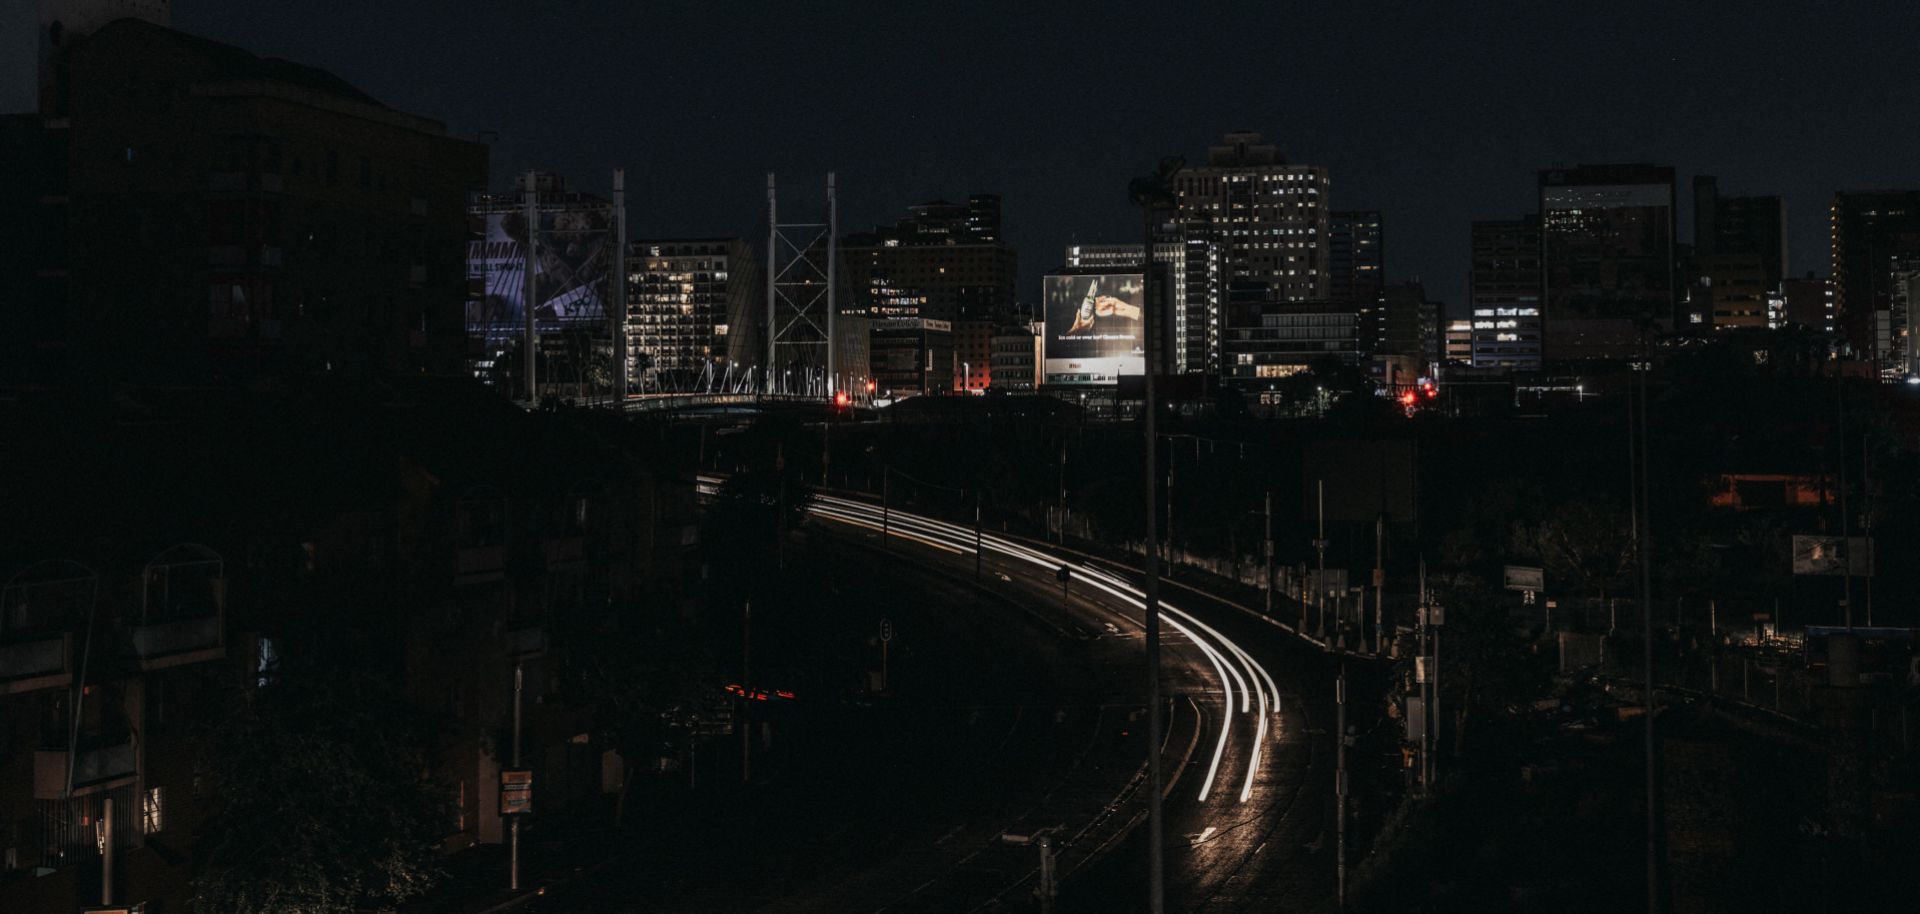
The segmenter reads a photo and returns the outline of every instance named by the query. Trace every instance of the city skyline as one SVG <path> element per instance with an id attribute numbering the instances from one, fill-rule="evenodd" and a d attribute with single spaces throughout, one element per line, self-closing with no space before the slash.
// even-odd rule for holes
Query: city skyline
<path id="1" fill-rule="evenodd" d="M 883 223 L 910 204 L 988 191 L 1004 197 L 1008 241 L 1026 256 L 1017 296 L 1033 303 L 1054 252 L 1071 243 L 1128 243 L 1136 234 L 1123 183 L 1169 153 L 1203 164 L 1207 145 L 1231 130 L 1260 131 L 1292 161 L 1329 170 L 1331 208 L 1381 210 L 1391 282 L 1418 278 L 1457 316 L 1466 301 L 1471 222 L 1535 211 L 1537 170 L 1585 163 L 1644 162 L 1674 167 L 1683 186 L 1697 173 L 1718 176 L 1722 192 L 1786 198 L 1791 276 L 1826 268 L 1827 207 L 1834 192 L 1912 184 L 1893 124 L 1911 121 L 1920 101 L 1891 95 L 1877 111 L 1838 102 L 1899 80 L 1897 38 L 1915 11 L 1889 8 L 1872 30 L 1844 14 L 1812 9 L 1724 17 L 1635 3 L 1602 21 L 1572 10 L 1503 7 L 1466 22 L 1444 10 L 1161 11 L 1144 5 L 1034 9 L 988 3 L 956 11 L 846 7 L 812 13 L 778 7 L 521 10 L 499 4 L 413 4 L 403 11 L 201 2 L 175 5 L 174 27 L 288 59 L 320 63 L 391 107 L 442 118 L 454 136 L 488 135 L 495 191 L 530 166 L 565 174 L 575 186 L 604 195 L 614 166 L 628 168 L 633 237 L 755 236 L 767 169 L 802 187 L 838 172 L 843 227 Z M 1154 28 L 1176 36 L 1150 65 L 1095 78 L 1072 63 L 1085 49 L 1116 48 Z M 1262 65 L 1246 65 L 1254 49 L 1178 40 L 1180 34 L 1273 35 Z M 635 87 L 630 105 L 606 91 L 579 91 L 587 78 Z M 1680 192 L 1677 239 L 1692 239 L 1690 191 Z M 496 34 L 518 35 L 526 54 L 491 49 Z M 1459 61 L 1447 80 L 1433 80 L 1435 62 Z M 621 49 L 628 38 L 657 55 Z M 859 47 L 852 63 L 835 51 Z"/>
<path id="2" fill-rule="evenodd" d="M 0 765 L 0 912 L 270 914 L 802 911 L 1241 912 L 1905 910 L 1920 849 L 1920 564 L 1920 353 L 1920 177 L 1905 146 L 1908 12 L 1763 15 L 1620 4 L 1601 9 L 1093 5 L 420 2 L 325 9 L 269 0 L 0 0 L 0 213 L 0 422 L 17 446 L 1 450 Z"/>

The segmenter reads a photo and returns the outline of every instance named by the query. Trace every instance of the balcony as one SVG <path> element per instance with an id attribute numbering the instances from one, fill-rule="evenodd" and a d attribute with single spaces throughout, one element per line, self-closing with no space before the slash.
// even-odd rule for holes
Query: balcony
<path id="1" fill-rule="evenodd" d="M 62 688 L 71 684 L 71 634 L 55 633 L 13 639 L 0 643 L 0 695 L 17 694 L 51 688 Z"/>
<path id="2" fill-rule="evenodd" d="M 507 551 L 505 545 L 479 545 L 461 547 L 457 550 L 455 583 L 466 584 L 500 580 L 505 578 Z"/>
<path id="3" fill-rule="evenodd" d="M 101 792 L 132 782 L 137 777 L 137 749 L 129 736 L 120 741 L 90 749 L 81 749 L 74 757 L 73 772 L 73 796 L 80 796 Z M 38 749 L 34 757 L 34 798 L 41 800 L 57 800 L 64 798 L 69 754 L 66 749 Z"/>
<path id="4" fill-rule="evenodd" d="M 222 658 L 224 654 L 224 614 L 226 590 L 222 559 L 212 550 L 198 544 L 182 543 L 162 551 L 147 564 L 143 580 L 142 607 L 136 623 L 128 625 L 132 650 L 142 670 L 155 670 Z"/>
<path id="5" fill-rule="evenodd" d="M 221 614 L 216 610 L 214 615 L 134 626 L 131 630 L 133 649 L 141 668 L 148 671 L 218 659 L 224 656 L 223 627 Z"/>

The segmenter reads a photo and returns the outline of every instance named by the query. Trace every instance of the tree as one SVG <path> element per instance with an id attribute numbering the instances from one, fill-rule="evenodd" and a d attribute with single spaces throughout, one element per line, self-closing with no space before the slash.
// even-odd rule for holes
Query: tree
<path id="1" fill-rule="evenodd" d="M 1437 630 L 1445 641 L 1446 676 L 1442 679 L 1455 720 L 1454 730 L 1455 752 L 1463 750 L 1470 721 L 1501 715 L 1548 692 L 1551 664 L 1508 621 L 1506 604 L 1478 578 L 1467 574 L 1438 576 L 1434 588 L 1437 603 L 1446 606 L 1446 624 Z"/>
<path id="2" fill-rule="evenodd" d="M 368 904 L 393 904 L 419 896 L 438 881 L 436 846 L 452 819 L 451 793 L 426 778 L 434 728 L 406 704 L 393 684 L 366 671 L 296 663 L 276 666 L 265 685 L 230 696 L 232 702 L 205 733 L 198 767 L 212 804 L 199 849 L 200 870 L 194 880 L 194 909 L 203 914 L 345 914 Z"/>
<path id="3" fill-rule="evenodd" d="M 1550 577 L 1575 580 L 1582 591 L 1598 595 L 1604 601 L 1610 591 L 1623 582 L 1634 558 L 1634 540 L 1627 513 L 1612 499 L 1597 497 L 1577 499 L 1563 504 L 1534 531 L 1534 544 L 1546 563 Z"/>

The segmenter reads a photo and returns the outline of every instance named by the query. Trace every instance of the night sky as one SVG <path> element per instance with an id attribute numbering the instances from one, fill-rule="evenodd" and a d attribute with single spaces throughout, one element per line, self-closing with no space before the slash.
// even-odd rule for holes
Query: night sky
<path id="1" fill-rule="evenodd" d="M 1679 170 L 1680 239 L 1690 239 L 1690 176 L 1718 174 L 1723 192 L 1786 194 L 1793 270 L 1826 269 L 1826 202 L 1835 188 L 1920 186 L 1920 68 L 1914 50 L 1920 15 L 1913 3 L 1609 3 L 1477 3 L 1010 3 L 634 2 L 178 0 L 175 28 L 333 70 L 392 107 L 441 119 L 459 136 L 494 130 L 494 186 L 529 166 L 559 171 L 580 188 L 605 191 L 612 166 L 628 167 L 632 236 L 762 234 L 764 172 L 780 173 L 783 211 L 802 216 L 819 201 L 826 169 L 838 171 L 843 231 L 895 218 L 913 202 L 986 190 L 1003 194 L 1008 237 L 1021 254 L 1021 300 L 1038 300 L 1038 276 L 1059 263 L 1063 243 L 1136 239 L 1125 183 L 1169 152 L 1202 161 L 1206 144 L 1230 129 L 1261 131 L 1293 161 L 1329 167 L 1334 207 L 1384 210 L 1388 279 L 1424 278 L 1431 292 L 1457 309 L 1465 298 L 1469 220 L 1512 217 L 1534 209 L 1534 171 L 1562 163 L 1651 160 Z"/>

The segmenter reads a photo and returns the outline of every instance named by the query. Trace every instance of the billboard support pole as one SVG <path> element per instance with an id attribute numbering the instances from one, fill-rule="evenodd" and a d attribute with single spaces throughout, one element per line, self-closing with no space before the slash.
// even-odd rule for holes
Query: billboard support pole
<path id="1" fill-rule="evenodd" d="M 525 293 L 523 303 L 525 324 L 522 357 L 528 406 L 538 406 L 537 383 L 537 333 L 535 316 L 537 287 L 536 281 L 537 257 L 535 249 L 538 223 L 537 171 L 529 170 L 525 175 L 524 197 L 526 236 L 523 249 Z"/>
<path id="2" fill-rule="evenodd" d="M 629 320 L 626 258 L 627 252 L 627 232 L 624 169 L 615 168 L 613 178 L 615 233 L 616 241 L 612 267 L 614 274 L 614 312 L 612 319 L 614 371 L 612 381 L 615 386 L 613 401 L 615 408 L 619 408 L 626 398 L 629 382 L 627 325 Z"/>

